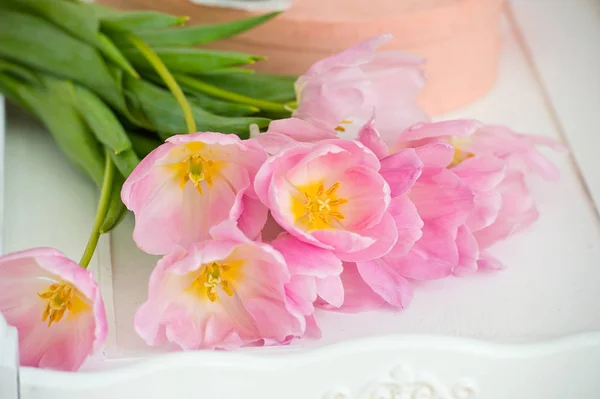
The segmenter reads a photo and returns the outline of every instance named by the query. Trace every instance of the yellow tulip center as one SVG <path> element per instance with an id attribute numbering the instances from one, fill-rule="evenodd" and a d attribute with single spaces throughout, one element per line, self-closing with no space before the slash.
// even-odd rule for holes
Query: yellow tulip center
<path id="1" fill-rule="evenodd" d="M 229 296 L 234 296 L 234 284 L 240 280 L 244 261 L 234 261 L 225 263 L 219 262 L 214 262 L 202 265 L 200 273 L 194 280 L 188 290 L 202 298 L 206 298 L 213 303 L 219 301 L 219 288 Z"/>
<path id="2" fill-rule="evenodd" d="M 452 160 L 448 166 L 450 168 L 456 166 L 466 160 L 473 157 L 475 155 L 467 151 L 462 150 L 461 147 L 468 145 L 468 141 L 470 141 L 470 137 L 454 137 L 447 141 L 454 147 L 454 155 Z"/>
<path id="3" fill-rule="evenodd" d="M 184 188 L 188 181 L 191 181 L 201 195 L 202 193 L 201 181 L 205 181 L 209 187 L 213 185 L 214 162 L 211 160 L 207 160 L 200 155 L 196 154 L 187 157 L 183 162 L 186 166 L 188 170 L 182 173 L 181 187 Z"/>
<path id="4" fill-rule="evenodd" d="M 292 211 L 294 215 L 296 223 L 309 230 L 322 230 L 335 227 L 339 227 L 339 222 L 346 218 L 341 211 L 342 205 L 346 204 L 349 200 L 337 196 L 336 192 L 341 186 L 338 181 L 326 190 L 322 182 L 318 182 L 296 187 L 302 193 L 303 197 L 299 198 L 292 196 Z"/>
<path id="5" fill-rule="evenodd" d="M 38 293 L 38 296 L 47 302 L 46 307 L 42 315 L 42 321 L 47 322 L 49 328 L 53 323 L 61 321 L 67 311 L 69 318 L 91 308 L 85 301 L 82 293 L 70 283 L 64 282 L 51 284 L 45 291 Z"/>
<path id="6" fill-rule="evenodd" d="M 206 182 L 206 186 L 212 187 L 215 176 L 218 174 L 223 162 L 209 159 L 211 155 L 214 155 L 213 150 L 207 148 L 206 144 L 199 142 L 194 142 L 172 149 L 176 156 L 180 154 L 187 154 L 182 161 L 167 166 L 176 171 L 176 175 L 180 182 L 180 187 L 183 189 L 190 181 L 200 194 L 203 194 L 202 182 Z"/>

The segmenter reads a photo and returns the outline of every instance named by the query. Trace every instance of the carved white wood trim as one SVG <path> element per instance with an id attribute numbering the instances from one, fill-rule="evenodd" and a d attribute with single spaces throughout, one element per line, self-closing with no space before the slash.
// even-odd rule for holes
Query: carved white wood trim
<path id="1" fill-rule="evenodd" d="M 354 392 L 347 388 L 338 388 L 326 394 L 323 399 L 477 399 L 478 388 L 474 382 L 467 380 L 460 381 L 450 386 L 443 384 L 431 373 L 417 371 L 407 364 L 401 364 L 393 369 L 387 374 L 363 387 L 362 391 Z"/>

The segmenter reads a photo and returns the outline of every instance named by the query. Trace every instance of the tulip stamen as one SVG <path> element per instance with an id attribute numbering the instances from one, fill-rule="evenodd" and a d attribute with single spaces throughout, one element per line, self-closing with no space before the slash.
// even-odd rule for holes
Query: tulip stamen
<path id="1" fill-rule="evenodd" d="M 292 202 L 293 211 L 296 217 L 296 223 L 300 222 L 309 230 L 320 230 L 336 227 L 333 225 L 346 218 L 339 208 L 348 202 L 347 198 L 337 197 L 336 193 L 341 185 L 338 181 L 326 189 L 322 182 L 315 184 L 311 184 L 301 187 L 296 187 L 305 195 L 302 200 L 293 197 Z"/>
<path id="2" fill-rule="evenodd" d="M 238 273 L 242 264 L 241 260 L 227 263 L 215 261 L 201 266 L 200 274 L 194 280 L 189 289 L 202 297 L 206 297 L 211 302 L 219 302 L 219 288 L 229 296 L 235 295 L 232 283 Z"/>
<path id="3" fill-rule="evenodd" d="M 71 283 L 65 282 L 51 284 L 45 291 L 38 293 L 38 296 L 42 299 L 48 301 L 42 316 L 42 321 L 48 322 L 48 328 L 54 323 L 60 322 L 68 310 L 69 317 L 85 309 L 89 309 L 89 307 L 83 299 L 82 295 Z"/>

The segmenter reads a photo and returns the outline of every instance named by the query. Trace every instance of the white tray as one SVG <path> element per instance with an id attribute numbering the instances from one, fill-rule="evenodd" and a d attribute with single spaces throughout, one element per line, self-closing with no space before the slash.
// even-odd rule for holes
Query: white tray
<path id="1" fill-rule="evenodd" d="M 503 272 L 417 284 L 414 302 L 401 314 L 384 311 L 353 315 L 329 313 L 320 316 L 324 339 L 317 341 L 298 341 L 287 347 L 250 349 L 234 353 L 198 352 L 165 355 L 144 345 L 131 328 L 133 313 L 146 296 L 146 284 L 156 258 L 142 254 L 131 241 L 132 220 L 130 216 L 109 238 L 104 237 L 91 267 L 101 283 L 111 329 L 104 355 L 91 359 L 83 366 L 87 373 L 69 374 L 24 368 L 20 370 L 21 399 L 128 398 L 135 394 L 148 397 L 254 399 L 473 398 L 496 399 L 538 398 L 551 399 L 600 397 L 600 298 L 600 224 L 598 214 L 600 199 L 600 157 L 595 156 L 600 140 L 596 133 L 600 124 L 600 51 L 591 37 L 600 37 L 600 14 L 596 0 L 552 1 L 514 0 L 505 25 L 505 44 L 499 81 L 490 94 L 472 106 L 447 117 L 474 117 L 490 123 L 507 124 L 520 131 L 548 135 L 570 144 L 574 157 L 548 153 L 562 171 L 562 180 L 556 185 L 537 180 L 531 182 L 542 216 L 534 228 L 495 248 L 497 255 L 510 267 Z M 76 259 L 84 247 L 95 209 L 96 189 L 67 163 L 42 127 L 10 107 L 6 137 L 3 250 L 8 252 L 34 246 L 54 246 Z M 0 399 L 2 395 L 2 329 L 0 325 Z"/>

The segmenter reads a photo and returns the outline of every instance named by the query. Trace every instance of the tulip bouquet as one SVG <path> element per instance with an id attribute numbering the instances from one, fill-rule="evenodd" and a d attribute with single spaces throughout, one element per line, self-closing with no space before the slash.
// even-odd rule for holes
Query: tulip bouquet
<path id="1" fill-rule="evenodd" d="M 127 178 L 120 193 L 123 204 L 136 215 L 133 239 L 142 251 L 161 256 L 150 278 L 147 301 L 140 306 L 133 321 L 136 330 L 146 343 L 172 349 L 233 349 L 245 346 L 286 344 L 297 338 L 317 338 L 321 335 L 316 310 L 358 312 L 384 307 L 401 309 L 409 305 L 413 295 L 412 282 L 473 273 L 481 269 L 503 269 L 503 264 L 489 253 L 490 246 L 530 226 L 539 216 L 525 180 L 533 173 L 550 180 L 558 178 L 558 171 L 536 148 L 543 145 L 560 150 L 562 146 L 549 139 L 516 133 L 506 127 L 469 120 L 430 121 L 414 100 L 424 82 L 421 59 L 404 53 L 376 51 L 392 37 L 383 34 L 317 63 L 296 81 L 297 104 L 291 118 L 272 121 L 265 132 L 251 124 L 249 140 L 216 131 L 174 135 L 147 155 Z M 77 369 L 89 353 L 98 348 L 105 338 L 107 329 L 100 292 L 91 274 L 53 249 L 32 249 L 0 258 L 0 310 L 20 332 L 21 364 L 70 370 Z M 110 179 L 110 160 L 104 177 Z"/>

